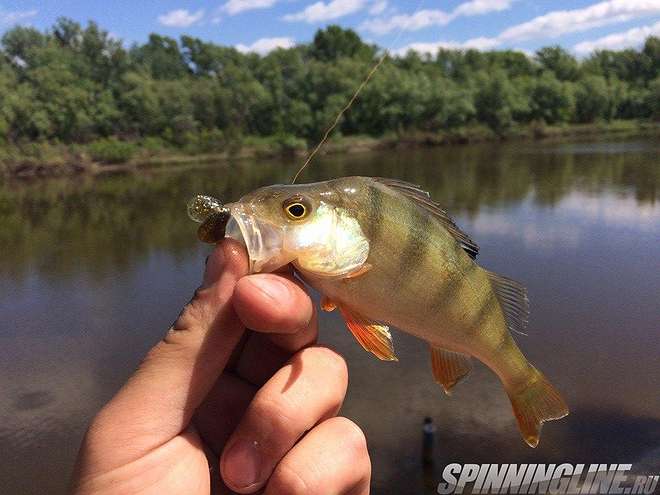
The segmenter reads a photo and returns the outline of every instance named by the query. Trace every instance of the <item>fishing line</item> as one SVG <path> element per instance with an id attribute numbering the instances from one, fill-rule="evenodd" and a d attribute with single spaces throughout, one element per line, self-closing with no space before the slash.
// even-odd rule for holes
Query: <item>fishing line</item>
<path id="1" fill-rule="evenodd" d="M 368 83 L 386 59 L 395 43 L 397 43 L 406 26 L 402 25 L 399 29 L 395 38 L 384 51 L 382 55 L 371 69 L 364 80 L 363 80 L 345 106 L 339 112 L 333 122 L 326 130 L 320 141 L 308 156 L 304 163 L 293 177 L 291 184 L 294 184 L 299 176 L 308 166 L 314 157 L 328 139 L 332 131 L 336 128 L 345 112 L 350 109 L 362 90 Z M 417 6 L 412 15 L 413 16 L 419 12 L 425 0 L 419 0 Z"/>

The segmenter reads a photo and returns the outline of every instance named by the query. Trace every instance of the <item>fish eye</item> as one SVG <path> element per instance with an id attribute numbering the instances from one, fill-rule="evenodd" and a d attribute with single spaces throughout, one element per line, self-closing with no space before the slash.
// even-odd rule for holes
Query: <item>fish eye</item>
<path id="1" fill-rule="evenodd" d="M 300 220 L 306 217 L 309 213 L 310 209 L 307 203 L 303 198 L 299 197 L 294 197 L 284 201 L 283 208 L 288 218 L 292 220 Z"/>

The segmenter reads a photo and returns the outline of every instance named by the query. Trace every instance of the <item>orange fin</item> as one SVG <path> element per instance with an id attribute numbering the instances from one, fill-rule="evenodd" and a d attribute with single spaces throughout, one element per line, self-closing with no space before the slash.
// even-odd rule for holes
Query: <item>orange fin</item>
<path id="1" fill-rule="evenodd" d="M 442 385 L 446 394 L 450 395 L 452 387 L 471 372 L 472 366 L 469 355 L 451 351 L 441 348 L 431 346 L 432 369 L 435 380 Z"/>
<path id="2" fill-rule="evenodd" d="M 334 311 L 337 307 L 335 303 L 332 301 L 326 296 L 322 296 L 321 301 L 321 308 L 323 311 L 330 312 Z"/>
<path id="3" fill-rule="evenodd" d="M 530 447 L 536 447 L 539 442 L 542 423 L 552 420 L 560 419 L 569 414 L 568 408 L 560 394 L 548 380 L 536 369 L 532 367 L 532 373 L 526 385 L 521 389 L 513 391 L 507 391 L 523 438 Z"/>
<path id="4" fill-rule="evenodd" d="M 388 326 L 384 325 L 351 312 L 342 307 L 339 308 L 348 328 L 364 349 L 372 353 L 381 360 L 394 361 L 398 361 L 394 353 L 391 335 Z"/>
<path id="5" fill-rule="evenodd" d="M 372 265 L 368 263 L 365 263 L 357 269 L 351 272 L 343 277 L 345 279 L 351 279 L 359 277 L 370 271 L 372 269 Z"/>

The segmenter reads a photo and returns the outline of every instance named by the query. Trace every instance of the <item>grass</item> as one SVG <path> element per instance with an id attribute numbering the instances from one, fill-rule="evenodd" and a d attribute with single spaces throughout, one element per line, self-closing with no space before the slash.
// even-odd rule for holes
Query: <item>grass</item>
<path id="1" fill-rule="evenodd" d="M 91 157 L 94 161 L 104 164 L 113 164 L 128 163 L 137 151 L 137 145 L 131 142 L 123 141 L 113 137 L 99 140 L 93 142 L 88 145 L 88 150 Z"/>

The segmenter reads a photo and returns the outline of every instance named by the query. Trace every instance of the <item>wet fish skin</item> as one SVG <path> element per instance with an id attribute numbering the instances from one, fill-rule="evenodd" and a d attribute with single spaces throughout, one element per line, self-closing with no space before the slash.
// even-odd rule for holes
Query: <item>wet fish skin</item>
<path id="1" fill-rule="evenodd" d="M 306 221 L 311 229 L 316 212 L 332 210 L 332 216 L 333 235 L 345 238 L 344 246 L 368 240 L 368 254 L 358 270 L 340 275 L 307 270 L 306 258 L 321 256 L 308 245 L 290 246 L 291 242 L 283 241 L 291 252 L 281 259 L 291 261 L 303 279 L 322 294 L 328 308 L 339 307 L 359 343 L 382 359 L 394 359 L 389 331 L 377 322 L 383 322 L 424 340 L 431 346 L 434 375 L 447 391 L 470 371 L 470 355 L 483 362 L 497 374 L 509 396 L 523 437 L 530 446 L 538 445 L 541 423 L 568 415 L 568 409 L 560 395 L 541 373 L 528 362 L 512 338 L 509 329 L 524 325 L 526 298 L 525 290 L 516 283 L 483 269 L 473 260 L 478 248 L 424 193 L 412 185 L 393 180 L 364 177 L 346 177 L 318 183 L 267 187 L 251 192 L 238 202 L 242 210 L 266 225 L 282 225 L 284 229 L 304 229 Z M 310 208 L 309 218 L 299 221 L 284 217 L 281 208 L 287 198 L 299 198 Z M 333 266 L 347 264 L 342 258 L 344 250 L 352 263 L 356 254 L 345 249 L 332 255 L 339 257 Z M 358 229 L 346 218 L 357 221 Z"/>

